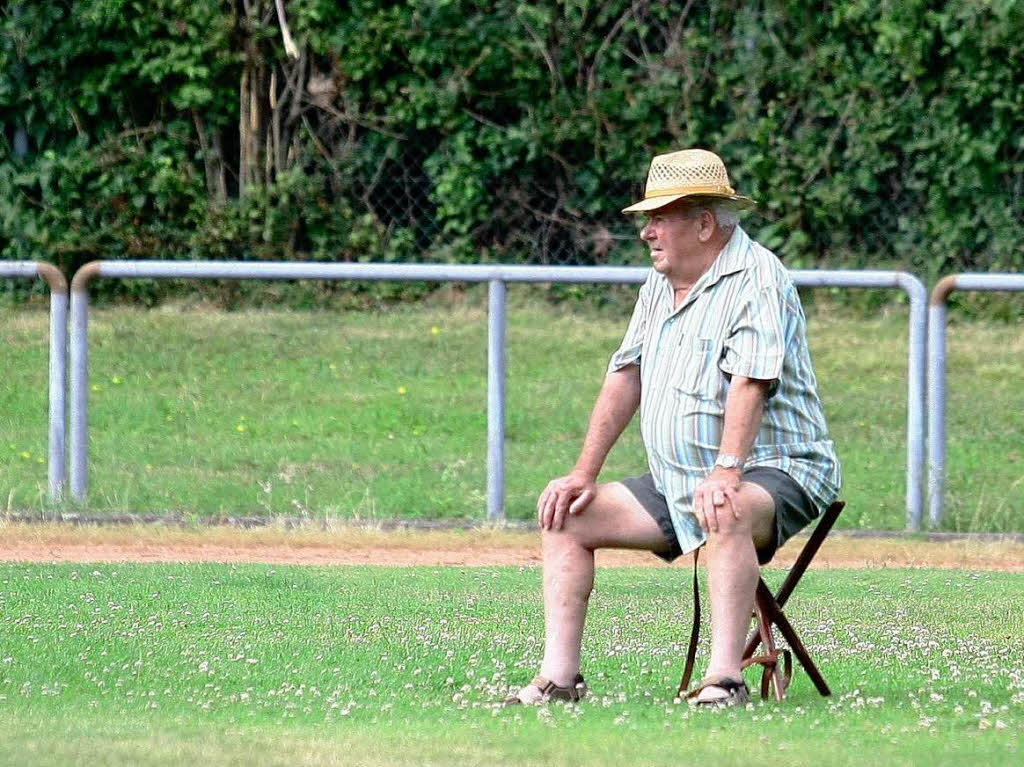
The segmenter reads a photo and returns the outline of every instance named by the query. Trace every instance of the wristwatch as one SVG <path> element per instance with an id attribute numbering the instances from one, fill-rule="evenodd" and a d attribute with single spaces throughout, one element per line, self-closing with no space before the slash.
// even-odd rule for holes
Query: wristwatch
<path id="1" fill-rule="evenodd" d="M 720 467 L 728 469 L 742 469 L 745 461 L 737 456 L 723 453 L 720 453 L 715 462 L 714 467 Z"/>

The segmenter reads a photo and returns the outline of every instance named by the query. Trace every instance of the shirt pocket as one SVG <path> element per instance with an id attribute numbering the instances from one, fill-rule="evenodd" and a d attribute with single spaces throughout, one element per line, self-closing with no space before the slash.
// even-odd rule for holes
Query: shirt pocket
<path id="1" fill-rule="evenodd" d="M 720 445 L 724 423 L 724 409 L 720 395 L 723 376 L 717 365 L 720 348 L 710 339 L 692 339 L 684 342 L 685 354 L 674 389 L 674 407 L 672 433 L 674 463 L 683 470 L 705 474 L 712 469 Z"/>
<path id="2" fill-rule="evenodd" d="M 717 415 L 724 413 L 722 391 L 724 377 L 718 366 L 721 348 L 713 339 L 699 339 L 685 339 L 681 345 L 682 357 L 681 367 L 675 388 L 680 402 L 681 409 Z"/>

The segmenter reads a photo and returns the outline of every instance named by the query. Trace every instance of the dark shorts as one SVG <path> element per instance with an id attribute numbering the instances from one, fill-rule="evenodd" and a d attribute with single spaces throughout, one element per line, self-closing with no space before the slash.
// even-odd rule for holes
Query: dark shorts
<path id="1" fill-rule="evenodd" d="M 819 511 L 800 485 L 787 474 L 779 469 L 764 467 L 753 467 L 742 472 L 742 481 L 754 483 L 764 488 L 773 499 L 775 506 L 774 539 L 757 551 L 759 563 L 764 564 L 770 561 L 780 546 L 819 515 Z M 681 555 L 682 551 L 671 521 L 666 499 L 657 491 L 651 473 L 636 477 L 630 477 L 620 481 L 652 516 L 663 532 L 669 544 L 669 551 L 656 554 L 668 562 Z"/>

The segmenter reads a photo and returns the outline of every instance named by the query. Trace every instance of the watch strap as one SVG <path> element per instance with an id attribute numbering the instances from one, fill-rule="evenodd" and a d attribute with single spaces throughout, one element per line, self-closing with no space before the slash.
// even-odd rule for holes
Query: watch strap
<path id="1" fill-rule="evenodd" d="M 743 460 L 737 456 L 725 453 L 720 453 L 715 462 L 714 466 L 730 469 L 742 469 L 744 464 Z"/>

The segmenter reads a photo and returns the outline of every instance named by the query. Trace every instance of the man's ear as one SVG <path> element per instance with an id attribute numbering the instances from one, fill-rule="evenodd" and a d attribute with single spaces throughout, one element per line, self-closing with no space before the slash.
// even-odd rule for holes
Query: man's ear
<path id="1" fill-rule="evenodd" d="M 717 227 L 717 222 L 714 213 L 708 210 L 701 211 L 699 222 L 698 237 L 700 242 L 705 243 L 709 241 L 714 234 Z"/>

